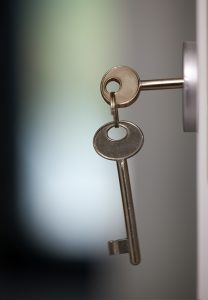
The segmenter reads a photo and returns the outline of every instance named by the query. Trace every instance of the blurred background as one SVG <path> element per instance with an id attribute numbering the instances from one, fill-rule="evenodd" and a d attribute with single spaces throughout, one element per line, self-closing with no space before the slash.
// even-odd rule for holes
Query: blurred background
<path id="1" fill-rule="evenodd" d="M 0 295 L 1 299 L 141 299 L 195 299 L 196 212 L 195 201 L 195 134 L 182 132 L 182 90 L 143 92 L 135 103 L 127 108 L 119 110 L 120 118 L 134 122 L 142 128 L 145 140 L 142 150 L 128 161 L 143 262 L 137 267 L 130 265 L 128 255 L 108 257 L 107 240 L 122 238 L 126 235 L 116 164 L 98 156 L 93 149 L 92 140 L 95 132 L 101 125 L 112 120 L 109 107 L 102 99 L 99 88 L 102 76 L 111 66 L 126 65 L 136 70 L 142 79 L 182 77 L 182 42 L 195 39 L 195 2 L 191 0 L 88 0 L 65 0 L 23 1 L 7 1 L 3 20 L 6 33 L 4 37 L 6 69 L 5 73 L 3 107 L 5 126 L 3 157 L 5 167 L 4 178 L 5 195 L 1 201 L 0 231 L 1 235 Z"/>

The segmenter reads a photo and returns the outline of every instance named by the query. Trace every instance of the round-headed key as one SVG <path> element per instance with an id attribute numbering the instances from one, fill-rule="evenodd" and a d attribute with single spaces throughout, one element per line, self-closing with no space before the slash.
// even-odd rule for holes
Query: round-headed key
<path id="1" fill-rule="evenodd" d="M 93 142 L 94 147 L 97 153 L 103 157 L 107 159 L 114 160 L 117 162 L 117 168 L 118 172 L 122 198 L 124 213 L 127 237 L 126 239 L 113 240 L 108 242 L 109 252 L 111 255 L 116 254 L 129 253 L 130 258 L 130 262 L 134 265 L 139 264 L 141 259 L 140 254 L 139 246 L 135 216 L 132 195 L 130 182 L 127 162 L 127 158 L 128 158 L 136 154 L 141 148 L 143 144 L 144 138 L 143 134 L 140 128 L 134 124 L 130 122 L 124 121 L 120 121 L 119 125 L 126 129 L 126 136 L 119 140 L 115 140 L 111 139 L 108 135 L 108 131 L 114 126 L 114 122 L 107 123 L 98 130 L 95 134 Z"/>
<path id="2" fill-rule="evenodd" d="M 111 97 L 110 93 L 107 89 L 108 84 L 111 82 L 116 82 L 120 85 L 118 91 L 115 91 L 116 102 L 117 108 L 129 106 L 131 104 L 136 100 L 139 94 L 140 87 L 139 85 L 140 79 L 138 75 L 134 70 L 129 67 L 125 66 L 116 66 L 114 67 L 113 67 L 105 73 L 101 81 L 100 87 L 101 93 L 105 101 L 109 104 L 111 103 Z"/>
<path id="3" fill-rule="evenodd" d="M 139 76 L 136 71 L 131 68 L 127 66 L 115 66 L 108 70 L 104 75 L 101 81 L 100 88 L 103 99 L 109 104 L 111 103 L 111 93 L 108 89 L 108 84 L 112 82 L 116 82 L 119 86 L 118 91 L 113 91 L 115 95 L 117 108 L 126 107 L 132 104 L 138 97 L 141 91 L 153 90 L 182 88 L 184 84 L 184 79 L 180 78 L 159 79 L 149 80 L 140 80 Z"/>

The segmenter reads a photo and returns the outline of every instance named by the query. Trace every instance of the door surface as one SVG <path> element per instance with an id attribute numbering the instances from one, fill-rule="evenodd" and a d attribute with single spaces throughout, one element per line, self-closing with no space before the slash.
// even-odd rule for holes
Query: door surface
<path id="1" fill-rule="evenodd" d="M 198 118 L 197 159 L 197 195 L 198 197 L 197 201 L 198 223 L 198 275 L 197 282 L 198 280 L 197 295 L 198 299 L 203 300 L 208 300 L 208 137 L 208 116 L 207 112 L 208 108 L 207 102 L 208 96 L 208 55 L 207 41 L 208 31 L 207 24 L 208 26 L 207 9 L 208 9 L 207 0 L 199 0 L 197 3 L 197 34 L 198 56 L 199 71 L 198 94 Z"/>

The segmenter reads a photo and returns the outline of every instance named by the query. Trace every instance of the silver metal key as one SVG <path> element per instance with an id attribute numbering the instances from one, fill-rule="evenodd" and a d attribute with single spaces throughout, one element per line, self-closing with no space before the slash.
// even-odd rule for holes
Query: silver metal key
<path id="1" fill-rule="evenodd" d="M 134 265 L 139 264 L 141 259 L 137 231 L 133 202 L 130 181 L 128 169 L 127 159 L 134 155 L 140 150 L 142 146 L 144 141 L 144 137 L 142 132 L 140 128 L 134 124 L 130 122 L 124 121 L 120 121 L 119 126 L 123 127 L 126 131 L 126 136 L 119 140 L 115 140 L 111 139 L 108 135 L 109 130 L 114 127 L 115 123 L 111 122 L 104 125 L 96 132 L 93 140 L 93 144 L 95 149 L 98 154 L 107 159 L 116 161 L 121 191 L 124 213 L 127 237 L 124 239 L 112 240 L 108 242 L 109 250 L 110 255 L 118 254 L 129 253 L 130 258 L 130 262 Z"/>
<path id="2" fill-rule="evenodd" d="M 102 78 L 100 88 L 103 99 L 109 104 L 111 103 L 111 94 L 108 90 L 107 87 L 110 82 L 117 82 L 119 85 L 119 90 L 115 91 L 116 101 L 117 108 L 126 107 L 130 105 L 135 102 L 139 95 L 141 91 L 153 90 L 168 89 L 172 89 L 183 88 L 184 83 L 184 79 L 182 78 L 159 79 L 151 80 L 140 80 L 139 76 L 136 71 L 131 68 L 127 66 L 115 66 L 106 72 Z"/>

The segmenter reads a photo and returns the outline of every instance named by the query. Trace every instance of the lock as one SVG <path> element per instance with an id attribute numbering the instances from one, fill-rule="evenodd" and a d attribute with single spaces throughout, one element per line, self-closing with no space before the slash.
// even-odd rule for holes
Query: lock
<path id="1" fill-rule="evenodd" d="M 193 132 L 197 131 L 197 112 L 196 114 L 197 108 L 197 82 L 198 78 L 197 69 L 197 64 L 196 43 L 194 42 L 185 42 L 183 45 L 183 76 L 184 80 L 183 89 L 183 128 L 185 132 Z"/>

